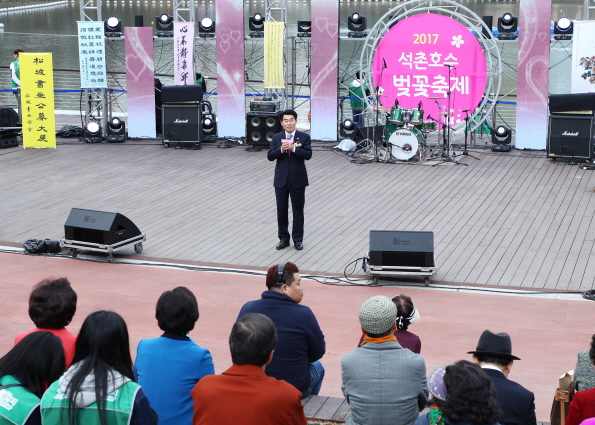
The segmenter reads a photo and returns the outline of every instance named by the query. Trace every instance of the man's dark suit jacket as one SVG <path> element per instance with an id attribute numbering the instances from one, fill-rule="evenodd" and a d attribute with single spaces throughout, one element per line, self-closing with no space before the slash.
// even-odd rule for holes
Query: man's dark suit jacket
<path id="1" fill-rule="evenodd" d="M 484 372 L 488 375 L 495 385 L 498 400 L 500 403 L 503 414 L 499 421 L 500 425 L 536 425 L 535 407 L 534 394 L 523 387 L 519 384 L 506 378 L 502 372 L 491 369 L 483 368 Z"/>
<path id="2" fill-rule="evenodd" d="M 309 185 L 306 167 L 304 161 L 310 159 L 312 155 L 310 136 L 307 133 L 296 131 L 294 137 L 294 143 L 301 143 L 301 147 L 295 147 L 295 152 L 281 152 L 282 139 L 286 139 L 286 132 L 283 131 L 273 136 L 267 156 L 270 161 L 277 160 L 274 178 L 274 188 L 280 188 L 284 187 L 288 180 L 293 188 L 303 188 Z"/>

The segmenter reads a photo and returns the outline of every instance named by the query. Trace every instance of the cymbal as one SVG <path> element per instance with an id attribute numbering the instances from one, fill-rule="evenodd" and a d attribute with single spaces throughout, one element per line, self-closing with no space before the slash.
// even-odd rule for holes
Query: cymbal
<path id="1" fill-rule="evenodd" d="M 388 95 L 381 94 L 380 93 L 376 96 L 383 97 L 390 97 L 392 96 Z"/>
<path id="2" fill-rule="evenodd" d="M 426 99 L 448 99 L 445 97 L 429 97 Z"/>
<path id="3" fill-rule="evenodd" d="M 370 109 L 377 110 L 382 110 L 387 111 L 391 109 L 391 107 L 385 106 L 376 106 L 372 105 L 371 107 L 370 105 Z"/>

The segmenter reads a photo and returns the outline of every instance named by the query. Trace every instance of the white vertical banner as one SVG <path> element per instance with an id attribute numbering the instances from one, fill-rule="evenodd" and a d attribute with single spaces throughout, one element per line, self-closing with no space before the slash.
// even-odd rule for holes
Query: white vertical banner
<path id="1" fill-rule="evenodd" d="M 571 81 L 571 93 L 578 93 L 595 92 L 595 21 L 575 21 L 574 25 Z"/>
<path id="2" fill-rule="evenodd" d="M 174 22 L 174 85 L 191 85 L 195 84 L 195 75 L 193 62 L 194 44 L 194 22 Z"/>
<path id="3" fill-rule="evenodd" d="M 93 21 L 78 21 L 78 40 L 79 50 L 80 68 L 81 88 L 107 88 L 107 76 L 105 60 L 104 23 Z"/>

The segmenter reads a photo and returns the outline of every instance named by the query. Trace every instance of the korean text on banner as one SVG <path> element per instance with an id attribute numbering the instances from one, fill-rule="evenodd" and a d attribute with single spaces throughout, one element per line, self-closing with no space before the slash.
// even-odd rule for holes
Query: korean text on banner
<path id="1" fill-rule="evenodd" d="M 284 88 L 283 57 L 283 45 L 285 22 L 265 22 L 264 31 L 265 35 L 264 40 L 264 48 L 265 56 L 264 60 L 265 84 L 265 88 L 269 88 L 273 89 Z"/>
<path id="2" fill-rule="evenodd" d="M 580 93 L 595 92 L 595 51 L 593 48 L 593 40 L 595 40 L 595 21 L 582 21 L 578 22 L 574 21 L 574 28 L 572 58 L 571 93 Z"/>
<path id="3" fill-rule="evenodd" d="M 107 88 L 107 77 L 105 61 L 104 23 L 91 21 L 78 21 L 78 40 L 79 48 L 80 68 L 81 88 Z"/>
<path id="4" fill-rule="evenodd" d="M 174 22 L 174 85 L 191 85 L 195 83 L 194 78 L 193 54 L 194 50 L 193 46 L 194 36 L 194 22 Z"/>
<path id="5" fill-rule="evenodd" d="M 23 123 L 23 148 L 56 148 L 54 99 L 53 65 L 51 53 L 20 53 L 19 58 L 20 63 L 21 99 Z"/>

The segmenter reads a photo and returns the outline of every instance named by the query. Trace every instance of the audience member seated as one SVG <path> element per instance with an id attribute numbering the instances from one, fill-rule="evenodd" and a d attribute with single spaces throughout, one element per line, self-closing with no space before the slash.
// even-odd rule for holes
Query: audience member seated
<path id="1" fill-rule="evenodd" d="M 595 335 L 593 335 L 591 341 L 590 350 L 582 350 L 578 352 L 578 357 L 574 372 L 574 383 L 575 391 L 581 391 L 595 388 Z"/>
<path id="2" fill-rule="evenodd" d="M 481 336 L 477 345 L 476 351 L 470 351 L 469 354 L 473 354 L 473 362 L 479 365 L 494 383 L 497 397 L 503 413 L 499 420 L 501 425 L 536 425 L 535 406 L 534 394 L 508 378 L 515 360 L 521 360 L 512 354 L 511 337 L 506 333 L 499 333 L 495 334 L 486 329 Z"/>
<path id="3" fill-rule="evenodd" d="M 428 404 L 430 410 L 428 414 L 421 416 L 414 425 L 491 425 L 498 424 L 498 417 L 502 414 L 496 395 L 496 390 L 490 379 L 479 366 L 468 361 L 462 360 L 452 365 L 441 367 L 430 376 L 429 384 L 432 397 Z"/>
<path id="4" fill-rule="evenodd" d="M 64 351 L 60 339 L 48 332 L 40 331 L 31 334 L 25 337 L 3 357 L 0 360 L 0 424 L 41 425 L 41 416 L 39 406 L 41 397 L 46 389 L 48 382 L 52 382 L 60 377 L 65 369 Z"/>
<path id="5" fill-rule="evenodd" d="M 570 403 L 566 420 L 565 425 L 580 425 L 584 420 L 595 417 L 595 389 L 590 389 L 576 392 L 571 403 Z"/>
<path id="6" fill-rule="evenodd" d="M 410 324 L 419 322 L 420 318 L 419 312 L 414 306 L 409 296 L 401 294 L 392 298 L 397 308 L 397 316 L 396 318 L 397 328 L 394 332 L 397 341 L 402 347 L 410 350 L 415 353 L 420 354 L 421 350 L 421 341 L 418 336 L 408 331 L 408 328 Z M 362 335 L 360 340 L 358 346 L 362 345 L 364 337 Z"/>
<path id="7" fill-rule="evenodd" d="M 288 262 L 269 268 L 266 279 L 267 291 L 263 292 L 260 300 L 246 302 L 239 313 L 238 319 L 247 313 L 261 313 L 271 318 L 276 327 L 279 340 L 272 363 L 267 367 L 266 372 L 268 376 L 287 381 L 302 392 L 302 399 L 312 394 L 318 396 L 324 375 L 324 369 L 320 361 L 326 350 L 324 337 L 316 318 L 310 308 L 300 305 L 303 298 L 303 290 L 298 268 L 295 264 Z"/>
<path id="8" fill-rule="evenodd" d="M 345 424 L 350 425 L 409 425 L 413 424 L 426 405 L 428 393 L 425 362 L 422 356 L 404 348 L 398 343 L 393 333 L 396 328 L 395 318 L 397 314 L 397 308 L 390 298 L 383 296 L 374 296 L 363 303 L 359 311 L 359 319 L 364 335 L 364 341 L 362 346 L 342 357 L 342 391 L 351 409 L 351 416 Z"/>
<path id="9" fill-rule="evenodd" d="M 272 320 L 263 314 L 249 313 L 242 316 L 233 326 L 229 339 L 229 343 L 233 365 L 220 375 L 209 375 L 200 380 L 192 391 L 194 402 L 194 425 L 305 425 L 307 422 L 300 399 L 301 393 L 289 383 L 266 376 L 264 369 L 271 363 L 277 342 L 277 331 Z"/>
<path id="10" fill-rule="evenodd" d="M 158 413 L 160 425 L 191 425 L 193 414 L 193 404 L 191 392 L 198 381 L 206 375 L 215 373 L 212 357 L 208 350 L 200 347 L 186 335 L 194 328 L 199 316 L 197 300 L 192 292 L 184 286 L 162 293 L 157 303 L 155 316 L 159 326 L 165 332 L 158 338 L 141 340 L 138 346 L 134 369 L 135 376 L 145 392 L 153 409 Z"/>
<path id="11" fill-rule="evenodd" d="M 57 336 L 61 339 L 64 349 L 66 365 L 67 368 L 71 365 L 74 355 L 76 336 L 64 328 L 71 322 L 76 311 L 77 301 L 77 294 L 71 287 L 70 283 L 67 278 L 58 278 L 60 279 L 47 278 L 35 285 L 29 297 L 29 316 L 37 328 L 21 333 L 15 337 L 15 345 L 19 343 L 25 336 L 37 331 L 47 331 Z"/>
<path id="12" fill-rule="evenodd" d="M 157 416 L 151 408 L 147 398 L 139 384 L 134 381 L 133 367 L 129 349 L 129 336 L 126 324 L 122 317 L 115 312 L 105 311 L 98 311 L 91 314 L 85 319 L 77 339 L 73 364 L 62 376 L 59 380 L 50 385 L 41 400 L 41 411 L 43 424 L 78 425 L 153 425 L 157 424 Z"/>

